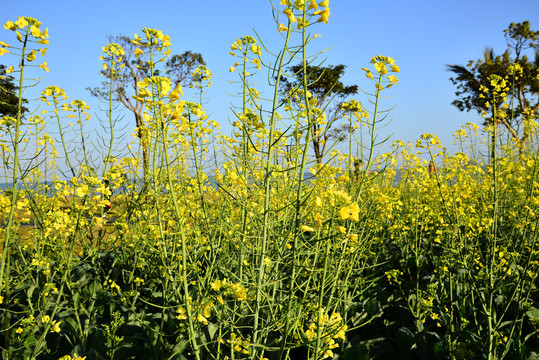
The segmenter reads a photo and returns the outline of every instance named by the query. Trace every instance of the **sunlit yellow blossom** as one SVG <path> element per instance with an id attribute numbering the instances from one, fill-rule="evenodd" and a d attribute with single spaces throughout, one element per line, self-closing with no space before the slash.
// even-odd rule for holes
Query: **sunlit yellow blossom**
<path id="1" fill-rule="evenodd" d="M 38 66 L 47 72 L 49 72 L 49 70 L 47 66 L 47 62 L 46 61 L 42 64 Z"/>
<path id="2" fill-rule="evenodd" d="M 6 74 L 9 74 L 14 72 L 14 67 L 12 66 L 10 66 L 5 70 Z"/>
<path id="3" fill-rule="evenodd" d="M 291 23 L 293 23 L 297 22 L 297 18 L 296 20 L 295 16 L 292 11 L 288 8 L 286 8 L 283 12 L 288 18 Z"/>
<path id="4" fill-rule="evenodd" d="M 318 22 L 323 22 L 327 24 L 329 21 L 330 12 L 330 8 L 328 7 L 322 11 L 318 10 L 313 13 L 316 15 L 320 15 L 320 16 L 317 21 Z"/>
<path id="5" fill-rule="evenodd" d="M 39 38 L 41 34 L 41 33 L 38 27 L 34 25 L 33 24 L 30 28 L 30 31 L 32 35 L 33 36 L 37 38 Z"/>
<path id="6" fill-rule="evenodd" d="M 374 66 L 377 72 L 383 75 L 387 74 L 387 69 L 384 63 L 380 61 L 379 61 L 375 63 Z"/>
<path id="7" fill-rule="evenodd" d="M 134 56 L 135 54 L 136 59 L 137 58 L 141 55 L 145 54 L 144 53 L 140 48 L 136 48 L 135 51 Z"/>
<path id="8" fill-rule="evenodd" d="M 219 291 L 222 285 L 222 284 L 221 280 L 217 280 L 211 283 L 211 288 L 215 291 Z"/>
<path id="9" fill-rule="evenodd" d="M 176 319 L 180 320 L 184 320 L 188 319 L 186 311 L 186 309 L 182 307 L 180 307 L 176 310 L 177 316 L 176 314 Z"/>
<path id="10" fill-rule="evenodd" d="M 208 324 L 208 319 L 202 314 L 198 314 L 197 319 L 200 323 L 201 322 L 205 324 Z"/>
<path id="11" fill-rule="evenodd" d="M 355 242 L 359 241 L 358 240 L 358 238 L 357 234 L 348 234 L 346 237 L 346 238 Z"/>
<path id="12" fill-rule="evenodd" d="M 373 79 L 374 79 L 372 74 L 370 70 L 364 67 L 362 67 L 362 71 L 363 70 L 366 72 L 366 76 L 372 80 Z"/>
<path id="13" fill-rule="evenodd" d="M 347 219 L 355 221 L 359 221 L 359 207 L 358 205 L 355 201 L 354 203 L 344 207 L 339 211 L 339 218 L 342 220 L 347 220 Z"/>
<path id="14" fill-rule="evenodd" d="M 56 332 L 57 333 L 61 331 L 60 324 L 62 323 L 60 322 L 53 321 L 52 323 L 53 325 L 51 329 L 52 332 Z"/>
<path id="15" fill-rule="evenodd" d="M 33 50 L 27 55 L 27 60 L 31 62 L 32 61 L 36 59 L 36 54 L 37 52 Z"/>
<path id="16" fill-rule="evenodd" d="M 327 350 L 324 354 L 323 358 L 325 359 L 326 358 L 333 358 L 334 354 L 332 351 L 333 350 Z"/>
<path id="17" fill-rule="evenodd" d="M 300 228 L 301 231 L 304 232 L 314 232 L 315 230 L 314 228 L 306 225 L 301 225 Z"/>
<path id="18" fill-rule="evenodd" d="M 82 198 L 83 197 L 87 196 L 89 193 L 89 189 L 88 185 L 84 184 L 81 186 L 77 187 L 75 192 L 77 196 Z"/>
<path id="19" fill-rule="evenodd" d="M 18 29 L 18 26 L 12 21 L 8 21 L 4 24 L 4 28 L 7 30 L 14 31 Z"/>
<path id="20" fill-rule="evenodd" d="M 28 25 L 28 21 L 23 17 L 19 17 L 17 21 L 14 23 L 19 27 L 17 28 L 21 28 L 21 29 L 27 26 Z"/>

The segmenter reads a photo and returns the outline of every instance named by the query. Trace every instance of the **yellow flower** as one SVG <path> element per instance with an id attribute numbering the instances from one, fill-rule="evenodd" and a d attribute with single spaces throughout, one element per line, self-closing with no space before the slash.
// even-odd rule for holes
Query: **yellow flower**
<path id="1" fill-rule="evenodd" d="M 385 65 L 382 61 L 379 61 L 375 63 L 374 66 L 377 72 L 383 75 L 387 74 L 387 69 Z"/>
<path id="2" fill-rule="evenodd" d="M 398 80 L 396 76 L 394 75 L 390 75 L 389 77 L 388 75 L 388 80 L 393 84 L 397 84 Z"/>
<path id="3" fill-rule="evenodd" d="M 339 217 L 341 220 L 345 220 L 349 219 L 355 221 L 359 221 L 359 207 L 355 201 L 354 203 L 342 208 L 339 212 Z"/>
<path id="4" fill-rule="evenodd" d="M 198 321 L 203 323 L 207 325 L 208 323 L 208 321 L 206 317 L 201 314 L 198 314 L 197 319 Z"/>
<path id="5" fill-rule="evenodd" d="M 358 241 L 358 237 L 357 234 L 350 234 L 346 236 L 346 238 L 352 240 L 353 242 L 357 242 Z"/>
<path id="6" fill-rule="evenodd" d="M 329 5 L 329 0 L 325 0 L 317 4 L 320 6 L 323 7 L 328 7 Z"/>
<path id="7" fill-rule="evenodd" d="M 39 38 L 41 34 L 41 33 L 38 27 L 34 25 L 32 25 L 30 29 L 31 33 L 35 38 Z"/>
<path id="8" fill-rule="evenodd" d="M 17 21 L 15 23 L 18 27 L 22 29 L 23 28 L 27 26 L 28 24 L 27 20 L 23 17 L 19 17 Z"/>
<path id="9" fill-rule="evenodd" d="M 186 314 L 186 310 L 182 307 L 179 307 L 176 311 L 177 314 L 176 319 L 181 320 L 186 320 L 188 318 Z"/>
<path id="10" fill-rule="evenodd" d="M 11 66 L 9 67 L 5 70 L 6 74 L 10 74 L 10 73 L 14 72 L 14 68 L 15 67 Z"/>
<path id="11" fill-rule="evenodd" d="M 47 62 L 46 61 L 41 65 L 38 66 L 47 72 L 49 72 L 49 70 L 47 66 Z"/>
<path id="12" fill-rule="evenodd" d="M 325 353 L 323 358 L 325 359 L 326 358 L 333 358 L 334 354 L 332 351 L 333 350 L 327 350 Z"/>
<path id="13" fill-rule="evenodd" d="M 0 56 L 2 56 L 7 53 L 9 53 L 9 50 L 8 50 L 4 48 L 0 48 Z"/>
<path id="14" fill-rule="evenodd" d="M 41 322 L 44 324 L 49 322 L 50 320 L 50 316 L 48 315 L 44 315 L 43 317 L 42 315 Z"/>
<path id="15" fill-rule="evenodd" d="M 32 50 L 27 56 L 27 60 L 30 62 L 36 59 L 36 51 Z"/>
<path id="16" fill-rule="evenodd" d="M 84 197 L 89 194 L 89 189 L 88 185 L 85 184 L 81 186 L 76 188 L 75 192 L 78 197 Z"/>
<path id="17" fill-rule="evenodd" d="M 286 8 L 283 12 L 288 18 L 291 23 L 293 23 L 297 22 L 297 21 L 292 11 L 288 8 Z"/>
<path id="18" fill-rule="evenodd" d="M 316 0 L 310 0 L 310 4 L 309 5 L 308 10 L 314 9 L 315 11 L 318 7 L 318 6 L 316 2 Z"/>
<path id="19" fill-rule="evenodd" d="M 144 53 L 140 48 L 136 48 L 135 51 L 134 56 L 135 54 L 136 59 L 137 58 L 141 55 L 145 54 Z"/>
<path id="20" fill-rule="evenodd" d="M 60 324 L 62 322 L 58 322 L 54 321 L 52 322 L 53 326 L 51 330 L 53 332 L 57 333 L 61 331 Z"/>
<path id="21" fill-rule="evenodd" d="M 301 231 L 304 232 L 314 232 L 315 230 L 314 228 L 306 225 L 301 225 L 300 228 Z"/>
<path id="22" fill-rule="evenodd" d="M 330 9 L 329 8 L 325 8 L 322 12 L 319 13 L 320 17 L 318 18 L 317 22 L 323 22 L 327 24 L 329 20 L 330 13 Z M 319 15 L 317 14 L 316 14 L 317 10 L 314 15 Z"/>
<path id="23" fill-rule="evenodd" d="M 211 283 L 211 288 L 215 291 L 219 291 L 222 285 L 222 284 L 221 280 L 217 280 Z"/>
<path id="24" fill-rule="evenodd" d="M 370 78 L 372 80 L 374 79 L 372 74 L 370 70 L 364 67 L 362 67 L 362 71 L 363 69 L 366 73 L 366 77 Z"/>
<path id="25" fill-rule="evenodd" d="M 305 4 L 305 0 L 295 0 L 294 3 L 294 7 L 298 10 L 302 10 L 304 8 Z"/>
<path id="26" fill-rule="evenodd" d="M 24 330 L 20 327 L 18 327 L 16 331 L 17 334 L 21 334 L 23 331 Z"/>
<path id="27" fill-rule="evenodd" d="M 230 67 L 229 72 L 233 72 L 237 69 L 235 67 L 231 66 Z"/>
<path id="28" fill-rule="evenodd" d="M 18 29 L 18 26 L 12 21 L 8 21 L 4 24 L 4 28 L 7 30 L 13 31 Z"/>

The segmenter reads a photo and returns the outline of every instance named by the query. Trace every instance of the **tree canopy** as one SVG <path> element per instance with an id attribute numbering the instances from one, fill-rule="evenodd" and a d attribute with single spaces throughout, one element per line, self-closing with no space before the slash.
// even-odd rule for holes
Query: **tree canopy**
<path id="1" fill-rule="evenodd" d="M 155 69 L 153 74 L 150 74 L 150 57 L 143 52 L 137 52 L 137 47 L 133 42 L 134 39 L 126 36 L 109 36 L 108 39 L 110 43 L 118 44 L 123 49 L 124 54 L 121 58 L 121 66 L 114 70 L 114 74 L 111 74 L 111 69 L 107 68 L 102 69 L 100 73 L 108 80 L 103 81 L 101 87 L 87 88 L 93 96 L 103 100 L 108 100 L 110 91 L 110 80 L 113 75 L 112 100 L 121 104 L 134 114 L 136 126 L 139 129 L 137 133 L 141 143 L 143 153 L 144 169 L 147 169 L 148 163 L 148 151 L 142 130 L 144 106 L 142 102 L 135 101 L 132 97 L 138 94 L 139 86 L 139 82 L 148 77 L 155 76 L 160 76 L 160 72 L 169 77 L 175 86 L 179 84 L 183 86 L 188 86 L 193 84 L 192 73 L 199 65 L 206 65 L 201 54 L 187 51 L 179 55 L 172 55 L 166 62 L 163 70 Z"/>
<path id="2" fill-rule="evenodd" d="M 504 33 L 507 43 L 507 48 L 501 55 L 496 55 L 494 49 L 488 47 L 484 50 L 482 59 L 471 60 L 465 65 L 447 65 L 447 69 L 455 75 L 449 79 L 457 86 L 456 97 L 452 104 L 462 111 L 474 110 L 481 114 L 486 114 L 484 125 L 492 124 L 494 112 L 503 108 L 507 116 L 501 117 L 500 121 L 523 150 L 527 135 L 525 120 L 531 116 L 536 116 L 539 112 L 539 51 L 537 47 L 539 43 L 539 31 L 530 30 L 530 23 L 526 21 L 521 23 L 511 23 Z M 506 96 L 499 96 L 494 100 L 485 94 L 484 90 L 489 88 L 493 75 L 497 75 L 505 81 L 508 90 Z M 528 57 L 526 50 L 533 50 L 533 57 Z"/>
<path id="3" fill-rule="evenodd" d="M 17 117 L 18 109 L 18 94 L 19 87 L 15 85 L 13 76 L 7 74 L 7 70 L 5 66 L 0 64 L 0 116 L 8 116 Z M 22 114 L 28 112 L 28 109 L 22 105 Z M 23 103 L 28 103 L 27 99 L 23 99 Z"/>
<path id="4" fill-rule="evenodd" d="M 324 155 L 328 141 L 341 138 L 342 131 L 331 127 L 336 121 L 342 117 L 342 111 L 339 105 L 349 96 L 357 93 L 358 89 L 358 85 L 344 85 L 341 79 L 344 74 L 346 66 L 339 63 L 339 65 L 318 66 L 306 65 L 306 72 L 308 80 L 307 90 L 311 93 L 308 97 L 315 99 L 316 107 L 321 112 L 316 116 L 326 116 L 327 120 L 322 122 L 316 121 L 312 123 L 312 143 L 317 161 L 321 162 Z M 302 94 L 303 68 L 302 63 L 291 67 L 287 70 L 292 74 L 290 77 L 282 77 L 280 93 L 285 98 L 291 95 L 298 94 Z M 301 95 L 297 99 L 301 102 Z M 331 104 L 332 100 L 336 103 Z"/>

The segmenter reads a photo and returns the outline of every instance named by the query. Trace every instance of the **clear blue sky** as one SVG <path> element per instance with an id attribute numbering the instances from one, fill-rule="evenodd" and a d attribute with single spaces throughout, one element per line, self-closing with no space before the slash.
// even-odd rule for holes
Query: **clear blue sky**
<path id="1" fill-rule="evenodd" d="M 421 133 L 429 132 L 437 134 L 446 146 L 451 148 L 451 135 L 464 123 L 470 121 L 480 123 L 481 119 L 474 113 L 462 113 L 450 104 L 454 97 L 455 88 L 449 80 L 450 74 L 446 69 L 445 64 L 466 64 L 468 60 L 481 58 L 484 46 L 491 46 L 500 54 L 506 48 L 503 30 L 512 22 L 530 21 L 533 29 L 539 29 L 539 0 L 501 0 L 407 1 L 398 0 L 384 1 L 330 0 L 331 15 L 329 24 L 318 24 L 311 28 L 312 32 L 321 34 L 311 51 L 332 47 L 326 52 L 326 64 L 343 64 L 347 66 L 344 82 L 369 89 L 370 84 L 361 68 L 368 65 L 370 58 L 378 54 L 391 56 L 401 68 L 398 85 L 387 93 L 393 97 L 386 102 L 387 106 L 397 105 L 391 114 L 393 121 L 386 133 L 393 133 L 393 139 L 415 141 Z M 20 16 L 33 16 L 49 28 L 50 39 L 49 52 L 46 58 L 50 69 L 50 73 L 34 72 L 45 77 L 39 86 L 56 85 L 63 87 L 71 99 L 83 99 L 92 106 L 92 113 L 99 112 L 96 102 L 84 88 L 98 85 L 101 80 L 99 74 L 101 49 L 107 42 L 107 35 L 127 35 L 140 34 L 143 27 L 160 29 L 171 37 L 173 54 L 189 50 L 202 53 L 207 64 L 214 74 L 213 86 L 209 89 L 207 111 L 211 117 L 223 125 L 223 132 L 228 132 L 228 120 L 231 116 L 230 103 L 238 100 L 226 95 L 239 90 L 227 82 L 237 78 L 227 70 L 236 61 L 229 54 L 230 45 L 238 38 L 245 35 L 254 35 L 253 28 L 274 51 L 281 47 L 280 39 L 273 19 L 269 0 L 201 1 L 170 0 L 158 1 L 69 1 L 5 0 L 0 15 L 1 25 Z M 13 33 L 1 28 L 0 41 L 14 43 Z M 3 56 L 0 62 L 9 64 L 13 57 Z M 365 97 L 359 94 L 356 99 L 366 103 Z"/>

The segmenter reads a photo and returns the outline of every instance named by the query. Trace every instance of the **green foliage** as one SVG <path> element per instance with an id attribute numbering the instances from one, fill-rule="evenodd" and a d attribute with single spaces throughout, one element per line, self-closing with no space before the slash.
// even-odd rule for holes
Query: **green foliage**
<path id="1" fill-rule="evenodd" d="M 16 118 L 18 111 L 18 92 L 19 88 L 14 82 L 14 77 L 6 73 L 6 67 L 0 64 L 0 116 L 10 116 Z M 28 108 L 22 105 L 21 110 L 21 116 L 28 112 Z M 29 102 L 25 99 L 22 99 L 23 104 L 27 104 Z"/>
<path id="2" fill-rule="evenodd" d="M 514 140 L 518 142 L 522 151 L 525 146 L 525 142 L 529 134 L 525 123 L 527 118 L 539 115 L 539 52 L 538 47 L 539 31 L 531 31 L 529 21 L 521 23 L 511 23 L 504 32 L 508 47 L 501 55 L 496 55 L 492 48 L 486 48 L 483 53 L 483 59 L 471 60 L 465 65 L 447 65 L 448 70 L 456 75 L 449 80 L 458 88 L 455 94 L 457 98 L 451 103 L 461 111 L 467 111 L 474 110 L 486 117 L 483 125 L 491 125 L 496 112 L 503 108 L 506 114 L 501 122 Z M 492 75 L 499 76 L 507 81 L 507 93 L 494 99 L 485 95 L 483 89 L 490 87 Z M 528 49 L 534 49 L 533 55 L 531 59 L 523 52 Z"/>
<path id="3" fill-rule="evenodd" d="M 307 88 L 320 103 L 326 103 L 334 97 L 341 101 L 350 95 L 357 94 L 358 89 L 358 85 L 352 85 L 346 86 L 342 83 L 341 79 L 344 74 L 346 66 L 339 63 L 339 65 L 318 66 L 310 65 L 306 66 L 306 76 L 309 78 Z M 292 75 L 291 79 L 283 76 L 281 84 L 282 84 L 281 91 L 283 95 L 302 87 L 303 76 L 303 68 L 302 64 L 291 66 L 288 70 Z"/>
<path id="4" fill-rule="evenodd" d="M 298 92 L 298 89 L 302 89 L 304 77 L 308 78 L 307 88 L 315 102 L 315 106 L 325 114 L 327 118 L 327 124 L 322 124 L 314 122 L 312 125 L 312 144 L 317 160 L 321 162 L 325 154 L 327 144 L 332 140 L 340 141 L 345 139 L 347 131 L 346 127 L 333 127 L 333 123 L 343 117 L 343 113 L 341 105 L 345 99 L 351 95 L 357 94 L 358 90 L 358 85 L 344 85 L 341 79 L 344 74 L 346 66 L 341 64 L 337 65 L 319 66 L 315 66 L 310 64 L 305 67 L 307 74 L 303 75 L 303 64 L 298 64 L 288 68 L 291 77 L 281 76 L 281 86 L 279 90 L 283 98 L 290 98 L 290 95 Z M 291 103 L 303 101 L 302 96 L 299 96 Z"/>

